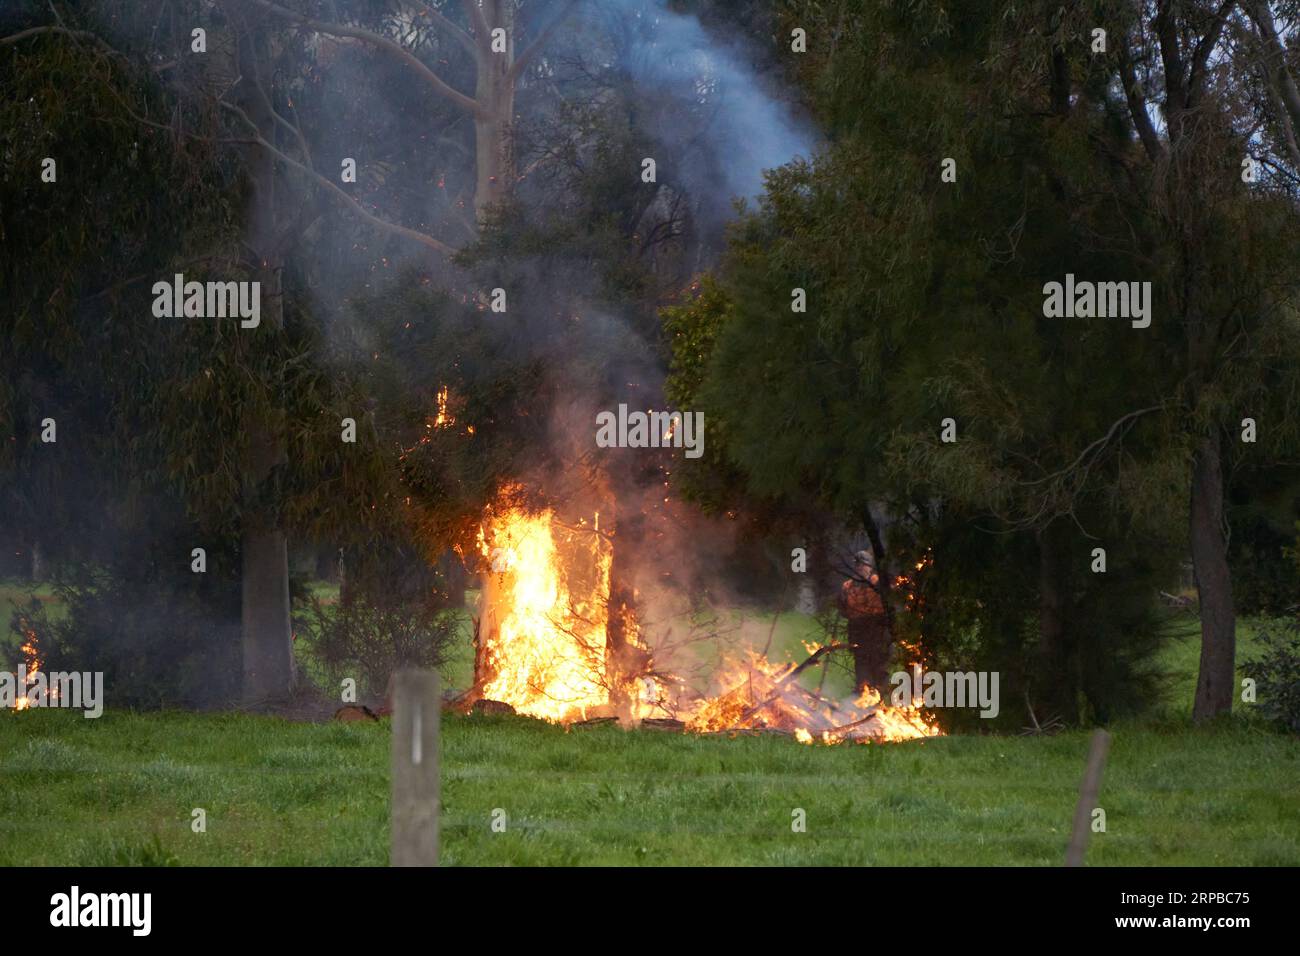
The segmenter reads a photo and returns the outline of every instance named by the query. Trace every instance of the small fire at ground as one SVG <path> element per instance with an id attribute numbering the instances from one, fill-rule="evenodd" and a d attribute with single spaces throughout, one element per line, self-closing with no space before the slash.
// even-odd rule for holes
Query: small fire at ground
<path id="1" fill-rule="evenodd" d="M 27 675 L 41 670 L 41 662 L 37 648 L 35 634 L 30 631 L 26 631 L 24 640 L 19 649 L 24 658 L 25 664 L 25 670 L 17 675 L 25 687 Z M 31 706 L 31 700 L 25 693 L 18 697 L 14 705 L 14 710 L 28 710 Z"/>

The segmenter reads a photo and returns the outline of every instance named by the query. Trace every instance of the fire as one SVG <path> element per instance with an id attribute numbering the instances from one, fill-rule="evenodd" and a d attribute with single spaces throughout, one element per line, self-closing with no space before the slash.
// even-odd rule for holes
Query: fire
<path id="1" fill-rule="evenodd" d="M 777 665 L 752 651 L 745 660 L 728 666 L 718 685 L 727 689 L 715 697 L 700 700 L 686 717 L 687 729 L 697 732 L 746 731 L 774 731 L 790 733 L 800 742 L 832 744 L 848 741 L 897 741 L 940 735 L 940 730 L 913 706 L 895 707 L 884 704 L 879 693 L 868 686 L 854 702 L 829 700 L 802 687 L 795 680 L 797 664 Z"/>
<path id="2" fill-rule="evenodd" d="M 432 425 L 436 428 L 440 428 L 447 427 L 455 423 L 455 417 L 449 413 L 448 406 L 449 388 L 445 385 L 438 390 L 436 398 L 437 406 L 437 415 Z"/>
<path id="3" fill-rule="evenodd" d="M 744 659 L 727 663 L 713 682 L 719 692 L 707 697 L 686 689 L 686 683 L 658 668 L 640 637 L 639 625 L 631 609 L 620 607 L 617 631 L 630 652 L 611 654 L 609 620 L 612 538 L 600 531 L 599 514 L 572 524 L 562 520 L 553 509 L 530 510 L 517 504 L 520 488 L 508 486 L 484 514 L 478 533 L 478 548 L 486 565 L 476 640 L 475 685 L 468 698 L 505 702 L 522 714 L 564 724 L 593 718 L 618 716 L 633 723 L 652 717 L 680 720 L 687 732 L 780 732 L 806 743 L 834 744 L 846 741 L 895 741 L 940 735 L 938 727 L 913 706 L 889 707 L 871 687 L 853 701 L 834 701 L 804 688 L 795 680 L 804 666 L 774 663 L 752 650 Z M 805 641 L 809 656 L 816 659 L 838 648 Z M 909 657 L 917 656 L 918 648 L 904 647 Z"/>
<path id="4" fill-rule="evenodd" d="M 610 702 L 606 654 L 607 600 L 612 551 L 608 541 L 586 524 L 566 528 L 551 509 L 532 514 L 520 508 L 499 504 L 489 512 L 479 531 L 479 547 L 490 566 L 484 588 L 476 672 L 482 682 L 481 697 L 511 704 L 518 713 L 565 723 L 603 714 Z"/>
<path id="5" fill-rule="evenodd" d="M 25 659 L 25 668 L 16 675 L 25 681 L 27 675 L 41 669 L 41 663 L 36 645 L 34 632 L 29 630 L 25 634 L 25 641 L 21 644 L 19 649 Z M 25 710 L 30 708 L 31 704 L 30 698 L 25 694 L 17 698 L 15 705 L 15 710 Z"/>

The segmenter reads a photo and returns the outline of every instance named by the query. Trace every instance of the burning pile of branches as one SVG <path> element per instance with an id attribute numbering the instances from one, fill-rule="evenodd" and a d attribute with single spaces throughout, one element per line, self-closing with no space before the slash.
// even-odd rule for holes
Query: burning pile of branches
<path id="1" fill-rule="evenodd" d="M 779 732 L 792 734 L 800 742 L 833 744 L 848 741 L 894 741 L 939 735 L 938 728 L 926 720 L 916 707 L 888 707 L 876 690 L 867 687 L 855 701 L 845 702 L 829 699 L 798 684 L 797 676 L 833 651 L 847 649 L 846 644 L 830 644 L 815 648 L 807 659 L 799 664 L 776 665 L 751 650 L 746 660 L 728 668 L 719 683 L 726 689 L 716 696 L 700 699 L 691 709 L 684 720 L 689 731 L 707 733 Z"/>
<path id="2" fill-rule="evenodd" d="M 600 531 L 599 516 L 572 524 L 561 521 L 551 510 L 534 513 L 510 504 L 504 496 L 486 515 L 479 536 L 479 549 L 485 564 L 481 613 L 476 624 L 476 682 L 461 703 L 507 705 L 515 712 L 562 724 L 620 719 L 624 724 L 669 727 L 697 733 L 783 733 L 805 742 L 892 741 L 939 735 L 939 730 L 913 706 L 887 706 L 877 691 L 868 687 L 856 700 L 836 701 L 802 686 L 797 678 L 815 664 L 828 664 L 830 654 L 849 648 L 844 642 L 809 647 L 809 657 L 800 664 L 775 664 L 753 649 L 735 657 L 711 679 L 712 695 L 690 691 L 685 680 L 660 667 L 651 648 L 643 647 L 635 621 L 623 620 L 611 629 L 609 606 L 611 553 L 610 535 Z M 616 629 L 621 637 L 617 648 L 610 634 Z"/>

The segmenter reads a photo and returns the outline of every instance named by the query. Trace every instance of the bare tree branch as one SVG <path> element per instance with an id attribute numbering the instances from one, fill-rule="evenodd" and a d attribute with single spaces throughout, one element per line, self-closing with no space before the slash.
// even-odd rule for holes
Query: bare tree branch
<path id="1" fill-rule="evenodd" d="M 1084 463 L 1088 456 L 1095 450 L 1099 450 L 1108 444 L 1118 431 L 1128 423 L 1140 417 L 1164 408 L 1165 404 L 1158 404 L 1130 412 L 1122 416 L 1113 423 L 1104 435 L 1087 446 L 1072 463 L 1057 471 L 1043 478 L 1024 482 L 1022 484 L 1032 486 L 1055 480 L 1066 476 Z"/>
<path id="2" fill-rule="evenodd" d="M 256 133 L 255 141 L 287 165 L 312 178 L 348 207 L 355 214 L 371 225 L 383 231 L 409 239 L 446 256 L 451 256 L 456 252 L 453 248 L 426 234 L 402 225 L 390 222 L 371 213 L 329 179 L 285 154 L 262 137 L 255 124 L 241 108 L 223 100 L 221 106 L 235 113 Z"/>
<path id="3" fill-rule="evenodd" d="M 1127 40 L 1121 39 L 1118 48 L 1118 56 L 1122 83 L 1131 118 L 1142 145 L 1153 163 L 1159 162 L 1164 157 L 1164 147 L 1147 113 L 1145 97 L 1138 82 L 1134 65 L 1130 55 Z"/>
<path id="4" fill-rule="evenodd" d="M 0 47 L 11 45 L 36 36 L 50 34 L 63 35 L 75 40 L 85 40 L 95 43 L 103 52 L 125 58 L 125 54 L 117 50 L 109 44 L 101 37 L 91 32 L 52 25 L 29 28 L 5 37 L 0 37 Z"/>
<path id="5" fill-rule="evenodd" d="M 313 162 L 309 146 L 301 130 L 297 124 L 290 121 L 272 107 L 271 112 L 275 121 L 293 134 L 303 155 L 305 163 L 310 166 Z"/>
<path id="6" fill-rule="evenodd" d="M 490 48 L 490 31 L 483 11 L 476 0 L 462 0 L 462 6 L 473 27 L 474 38 L 481 52 L 488 52 Z"/>
<path id="7" fill-rule="evenodd" d="M 1295 143 L 1300 129 L 1300 91 L 1287 63 L 1286 53 L 1276 28 L 1267 0 L 1247 0 L 1245 5 L 1250 18 L 1256 25 L 1263 50 L 1265 78 L 1271 92 L 1286 110 L 1278 117 L 1279 121 L 1290 125 L 1285 137 L 1289 143 Z"/>
<path id="8" fill-rule="evenodd" d="M 317 20 L 280 6 L 267 0 L 248 0 L 253 4 L 275 15 L 292 21 L 311 30 L 333 36 L 360 40 L 390 54 L 411 68 L 427 81 L 440 95 L 476 116 L 486 116 L 485 111 L 475 99 L 451 87 L 415 55 L 395 41 L 363 28 Z"/>
<path id="9" fill-rule="evenodd" d="M 466 30 L 447 17 L 431 4 L 423 0 L 415 0 L 419 7 L 436 23 L 440 26 L 471 54 L 477 56 L 477 50 L 474 39 Z"/>
<path id="10" fill-rule="evenodd" d="M 1187 80 L 1178 34 L 1178 13 L 1181 6 L 1180 0 L 1159 0 L 1154 25 L 1159 42 L 1160 54 L 1163 65 L 1165 93 L 1165 117 L 1172 136 L 1187 106 Z"/>
<path id="11" fill-rule="evenodd" d="M 1188 103 L 1189 107 L 1195 104 L 1205 89 L 1208 59 L 1217 45 L 1230 15 L 1236 6 L 1239 0 L 1223 0 L 1215 15 L 1210 27 L 1206 34 L 1199 42 L 1194 50 L 1188 82 Z"/>
<path id="12" fill-rule="evenodd" d="M 568 0 L 558 14 L 516 58 L 507 75 L 507 83 L 513 84 L 518 78 L 529 62 L 549 40 L 553 33 L 569 15 L 581 0 Z"/>

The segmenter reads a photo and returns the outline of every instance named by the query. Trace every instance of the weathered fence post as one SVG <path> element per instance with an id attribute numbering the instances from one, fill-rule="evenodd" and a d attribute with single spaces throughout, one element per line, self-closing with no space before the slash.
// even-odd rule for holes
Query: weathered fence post
<path id="1" fill-rule="evenodd" d="M 1088 759 L 1074 816 L 1071 838 L 1066 856 L 1065 866 L 1082 866 L 1089 838 L 1092 813 L 1096 805 L 1103 770 L 1110 742 L 1110 735 L 1104 730 L 1098 729 L 1093 735 Z"/>
<path id="2" fill-rule="evenodd" d="M 395 673 L 393 685 L 392 746 L 390 830 L 391 834 L 390 866 L 436 866 L 438 862 L 439 826 L 439 727 L 441 704 L 438 675 L 432 671 L 402 670 Z"/>

